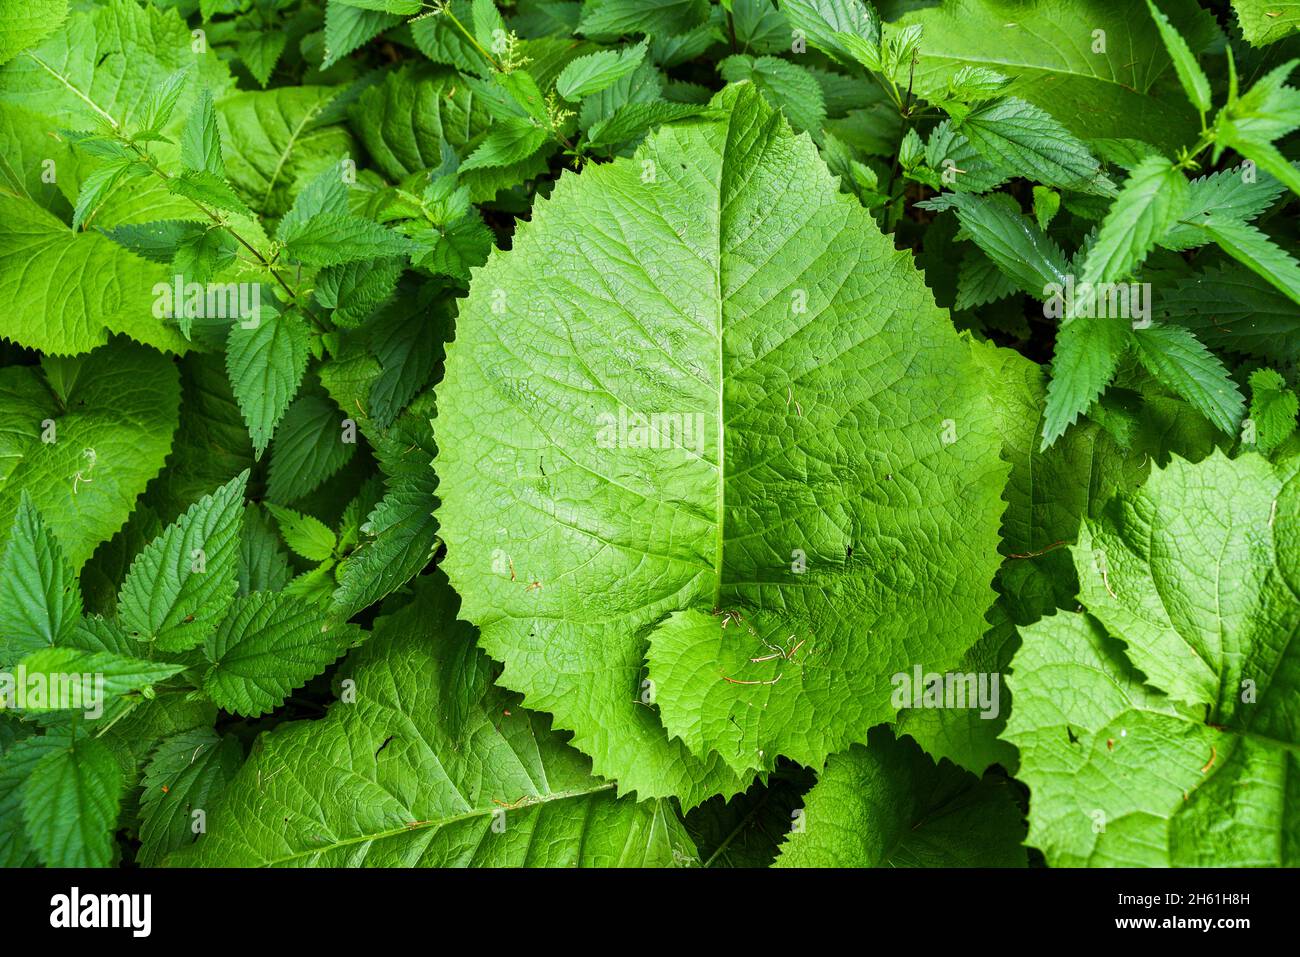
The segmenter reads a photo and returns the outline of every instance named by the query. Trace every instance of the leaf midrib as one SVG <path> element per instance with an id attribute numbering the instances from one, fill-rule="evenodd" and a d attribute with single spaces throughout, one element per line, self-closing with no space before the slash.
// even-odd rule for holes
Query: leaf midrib
<path id="1" fill-rule="evenodd" d="M 528 797 L 512 805 L 474 808 L 467 812 L 433 820 L 417 822 L 391 830 L 359 835 L 288 855 L 266 860 L 262 866 L 273 866 L 368 841 L 377 841 L 431 829 L 437 830 L 464 821 L 491 815 L 497 810 L 517 811 L 558 801 L 586 797 L 616 788 L 616 782 L 603 782 L 590 788 L 556 792 Z"/>

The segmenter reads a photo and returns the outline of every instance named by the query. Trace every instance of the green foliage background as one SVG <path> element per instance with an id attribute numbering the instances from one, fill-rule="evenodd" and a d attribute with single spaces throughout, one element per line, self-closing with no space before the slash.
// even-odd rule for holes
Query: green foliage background
<path id="1" fill-rule="evenodd" d="M 0 0 L 0 698 L 0 862 L 7 866 L 1300 866 L 1300 399 L 1300 137 L 1300 14 L 1294 4 L 1249 0 L 440 0 Z M 1001 690 L 978 708 L 898 686 L 915 673 L 969 675 Z M 83 673 L 101 680 L 102 702 L 41 698 L 29 689 Z"/>

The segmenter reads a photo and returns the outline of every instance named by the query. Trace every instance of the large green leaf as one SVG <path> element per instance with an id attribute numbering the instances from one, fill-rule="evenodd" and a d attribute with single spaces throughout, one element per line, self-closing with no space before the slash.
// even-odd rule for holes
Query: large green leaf
<path id="1" fill-rule="evenodd" d="M 333 164 L 343 176 L 342 161 L 354 152 L 354 142 L 349 132 L 324 112 L 339 91 L 318 86 L 296 86 L 257 92 L 241 92 L 221 100 L 217 105 L 227 177 L 253 209 L 268 216 L 281 216 L 290 208 L 296 189 Z"/>
<path id="2" fill-rule="evenodd" d="M 1022 845 L 1024 826 L 1009 783 L 992 777 L 981 780 L 946 761 L 937 765 L 910 739 L 895 740 L 887 728 L 873 730 L 866 746 L 860 744 L 832 757 L 819 777 L 780 852 L 776 867 L 1024 867 L 1027 857 Z"/>
<path id="3" fill-rule="evenodd" d="M 1021 631 L 1025 642 L 1013 661 L 1009 682 L 1015 700 L 1005 736 L 1020 749 L 1020 778 L 1031 788 L 1028 844 L 1040 848 L 1050 866 L 1297 866 L 1300 843 L 1300 765 L 1293 751 L 1250 736 L 1235 734 L 1206 723 L 1203 709 L 1180 706 L 1147 685 L 1095 620 L 1084 614 L 1061 612 Z"/>
<path id="4" fill-rule="evenodd" d="M 0 64 L 7 62 L 23 50 L 39 42 L 59 27 L 67 15 L 68 0 L 3 0 L 0 4 Z"/>
<path id="5" fill-rule="evenodd" d="M 177 329 L 155 316 L 155 284 L 165 281 L 165 269 L 138 256 L 99 233 L 77 231 L 29 199 L 0 191 L 0 297 L 12 307 L 0 335 L 21 345 L 53 355 L 72 355 L 88 352 L 107 343 L 110 333 L 123 333 L 140 342 L 181 353 L 189 347 Z"/>
<path id="6" fill-rule="evenodd" d="M 427 67 L 410 66 L 385 75 L 383 81 L 366 90 L 349 112 L 352 125 L 377 167 L 388 177 L 398 181 L 413 172 L 440 167 L 443 161 L 442 150 L 445 145 L 458 153 L 490 124 L 490 116 L 482 101 L 454 72 Z"/>
<path id="7" fill-rule="evenodd" d="M 165 357 L 135 344 L 116 341 L 68 364 L 67 390 L 60 398 L 37 367 L 13 365 L 0 370 L 0 406 L 6 410 L 4 429 L 0 431 L 0 534 L 7 536 L 25 489 L 74 568 L 79 570 L 99 543 L 111 537 L 126 521 L 139 494 L 162 467 L 176 428 L 180 393 L 176 366 Z"/>
<path id="8" fill-rule="evenodd" d="M 557 717 L 602 773 L 644 796 L 678 794 L 685 805 L 741 787 L 752 769 L 771 767 L 779 753 L 813 765 L 892 717 L 890 676 L 922 660 L 927 668 L 953 665 L 982 633 L 994 568 L 1003 479 L 996 430 L 970 355 L 914 270 L 856 202 L 840 193 L 807 138 L 796 138 L 749 84 L 726 89 L 717 104 L 722 116 L 663 128 L 632 157 L 563 178 L 505 254 L 493 253 L 460 311 L 436 419 L 447 566 L 489 653 L 506 663 L 502 681 Z M 640 702 L 646 653 L 657 710 Z M 653 442 L 636 417 L 667 413 Z"/>
<path id="9" fill-rule="evenodd" d="M 247 763 L 208 814 L 208 831 L 191 850 L 171 855 L 171 863 L 189 866 L 453 866 L 457 865 L 604 866 L 670 865 L 695 861 L 695 851 L 670 802 L 616 800 L 612 784 L 591 776 L 588 763 L 549 728 L 547 718 L 521 709 L 515 697 L 492 687 L 490 662 L 474 646 L 474 630 L 456 620 L 456 600 L 442 579 L 425 578 L 406 608 L 377 622 L 373 637 L 350 658 L 343 672 L 352 693 L 332 705 L 324 720 L 284 724 L 259 738 Z"/>
<path id="10" fill-rule="evenodd" d="M 1127 644 L 1127 655 L 1152 685 L 1178 701 L 1209 708 L 1212 723 L 1296 744 L 1300 739 L 1295 700 L 1300 690 L 1300 649 L 1290 642 L 1300 624 L 1300 601 L 1287 578 L 1282 543 L 1297 523 L 1297 515 L 1285 507 L 1284 482 L 1266 460 L 1252 453 L 1231 461 L 1218 452 L 1195 466 L 1178 459 L 1154 472 L 1140 491 L 1119 499 L 1096 520 L 1085 520 L 1074 552 L 1081 585 L 1080 600 L 1113 636 Z M 1291 478 L 1292 496 L 1300 480 Z"/>
<path id="11" fill-rule="evenodd" d="M 942 93 L 951 77 L 968 65 L 990 68 L 1013 78 L 1009 91 L 1046 110 L 1080 138 L 1135 137 L 1171 149 L 1190 141 L 1198 130 L 1195 110 L 1188 104 L 1154 21 L 1132 0 L 946 0 L 942 4 L 905 15 L 894 28 L 920 23 L 924 30 L 913 83 L 919 94 Z M 1159 5 L 1195 53 L 1204 48 L 1215 35 L 1214 21 L 1191 0 L 1165 0 Z M 908 65 L 904 63 L 902 79 L 906 83 Z"/>
<path id="12" fill-rule="evenodd" d="M 191 69 L 202 84 L 219 96 L 231 83 L 228 67 L 209 49 L 195 50 L 189 28 L 176 10 L 138 4 L 130 0 L 109 0 L 75 13 L 44 43 L 19 55 L 0 72 L 0 98 L 51 118 L 57 128 L 96 129 L 107 123 L 142 129 L 155 96 L 176 70 Z M 197 85 L 185 92 L 176 108 L 178 116 L 186 115 Z"/>

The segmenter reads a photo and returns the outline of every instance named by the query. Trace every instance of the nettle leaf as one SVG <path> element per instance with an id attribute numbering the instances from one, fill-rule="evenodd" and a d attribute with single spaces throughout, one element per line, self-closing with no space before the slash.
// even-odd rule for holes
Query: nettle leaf
<path id="1" fill-rule="evenodd" d="M 65 560 L 61 549 L 25 490 L 20 493 L 20 499 L 0 562 L 0 664 L 12 663 L 25 652 L 65 643 L 82 613 L 82 595 L 74 573 Z"/>
<path id="2" fill-rule="evenodd" d="M 361 427 L 374 450 L 385 479 L 383 499 L 371 508 L 360 528 L 362 536 L 358 547 L 340 563 L 333 600 L 337 610 L 346 618 L 389 594 L 418 574 L 432 559 L 439 542 L 435 517 L 437 478 L 430 466 L 436 452 L 431 425 L 436 410 L 431 392 L 416 397 L 390 427 L 362 418 Z M 327 368 L 324 376 L 331 391 L 342 387 L 330 374 Z M 364 389 L 373 377 L 363 369 L 358 385 Z"/>
<path id="3" fill-rule="evenodd" d="M 981 780 L 944 760 L 937 765 L 909 737 L 896 740 L 887 728 L 873 729 L 867 743 L 831 757 L 804 803 L 774 865 L 780 867 L 1025 867 L 1027 862 L 1022 840 L 1026 831 L 1009 782 L 991 777 Z"/>
<path id="4" fill-rule="evenodd" d="M 242 764 L 243 756 L 238 740 L 232 736 L 222 737 L 209 728 L 199 728 L 176 734 L 160 742 L 145 771 L 142 784 L 139 864 L 147 867 L 158 866 L 169 852 L 191 844 L 198 837 L 193 832 L 193 811 L 209 808 Z"/>
<path id="5" fill-rule="evenodd" d="M 203 688 L 220 707 L 232 713 L 255 717 L 280 706 L 289 693 L 323 671 L 352 645 L 360 642 L 366 634 L 354 625 L 344 624 L 330 628 L 320 607 L 300 599 L 264 590 L 236 599 L 226 617 L 205 642 L 204 655 L 211 664 L 202 678 Z"/>
<path id="6" fill-rule="evenodd" d="M 1186 42 L 1168 19 L 1151 0 L 1147 0 L 1147 6 L 1156 24 L 1167 53 L 1170 57 L 1180 82 L 1190 102 L 1203 116 L 1212 106 L 1210 82 Z"/>
<path id="7" fill-rule="evenodd" d="M 231 326 L 227 346 L 227 373 L 258 457 L 265 450 L 296 392 L 304 374 L 309 356 L 309 334 L 305 323 L 293 310 L 262 317 L 253 328 L 246 328 L 247 323 L 237 322 Z"/>
<path id="8" fill-rule="evenodd" d="M 706 0 L 592 0 L 584 5 L 582 17 L 578 26 L 578 32 L 593 39 L 613 39 L 629 34 L 673 35 L 686 32 L 706 19 L 709 5 Z"/>
<path id="9" fill-rule="evenodd" d="M 531 157 L 550 140 L 550 132 L 528 119 L 518 118 L 503 120 L 493 125 L 487 136 L 464 161 L 460 167 L 461 172 L 468 172 L 476 169 L 513 166 Z"/>
<path id="10" fill-rule="evenodd" d="M 1020 751 L 1020 777 L 1031 789 L 1028 844 L 1041 849 L 1050 866 L 1192 866 L 1294 866 L 1297 824 L 1288 783 L 1300 769 L 1287 749 L 1207 725 L 1200 709 L 1184 708 L 1147 686 L 1095 619 L 1083 614 L 1061 612 L 1021 631 L 1025 642 L 1015 657 L 1009 682 L 1015 700 L 1006 734 Z"/>
<path id="11" fill-rule="evenodd" d="M 1268 236 L 1252 225 L 1212 215 L 1196 224 L 1226 252 L 1295 302 L 1300 304 L 1300 263 L 1288 252 L 1271 241 Z"/>
<path id="12" fill-rule="evenodd" d="M 66 647 L 40 650 L 26 656 L 21 663 L 27 676 L 44 675 L 49 687 L 62 676 L 77 675 L 94 675 L 97 687 L 105 697 L 113 697 L 153 685 L 182 671 L 184 666 L 126 656 L 105 651 L 87 651 L 76 648 Z M 51 701 L 44 707 L 28 706 L 27 711 L 58 710 L 90 710 L 93 703 L 83 701 L 74 703 Z"/>
<path id="13" fill-rule="evenodd" d="M 363 9 L 339 0 L 327 0 L 325 8 L 325 56 L 321 67 L 328 68 L 384 31 L 403 22 L 404 18 L 400 15 L 379 10 Z"/>
<path id="14" fill-rule="evenodd" d="M 284 243 L 284 256 L 308 266 L 329 266 L 375 258 L 401 256 L 409 253 L 412 247 L 410 241 L 399 233 L 363 217 L 352 214 L 321 212 L 300 223 L 295 223 L 285 229 L 281 238 Z"/>
<path id="15" fill-rule="evenodd" d="M 1161 237 L 1184 215 L 1189 203 L 1189 190 L 1187 181 L 1179 169 L 1163 157 L 1155 156 L 1143 160 L 1131 173 L 1107 215 L 1085 259 L 1081 280 L 1088 284 L 1117 281 L 1124 278 L 1139 265 Z"/>
<path id="16" fill-rule="evenodd" d="M 176 365 L 156 352 L 119 340 L 74 361 L 76 374 L 61 402 L 51 390 L 47 378 L 33 366 L 10 366 L 0 369 L 0 406 L 6 410 L 7 428 L 0 436 L 0 533 L 7 537 L 25 492 L 64 552 L 71 568 L 80 570 L 99 543 L 108 539 L 125 523 L 142 491 L 163 467 L 177 426 L 180 390 Z"/>
<path id="17" fill-rule="evenodd" d="M 356 449 L 355 442 L 346 442 L 343 428 L 344 416 L 329 398 L 317 394 L 304 394 L 293 402 L 281 423 L 272 446 L 267 496 L 276 502 L 289 503 L 312 492 L 344 466 L 352 457 Z"/>
<path id="18" fill-rule="evenodd" d="M 355 702 L 334 704 L 323 720 L 283 724 L 259 738 L 251 757 L 209 812 L 207 832 L 193 848 L 170 856 L 169 863 L 186 866 L 443 866 L 447 865 L 660 866 L 695 863 L 695 850 L 670 802 L 616 800 L 613 785 L 592 775 L 587 761 L 550 729 L 546 717 L 519 708 L 517 698 L 493 686 L 489 661 L 474 646 L 474 630 L 456 620 L 456 600 L 443 581 L 422 578 L 409 605 L 377 621 L 372 637 L 348 658 L 343 673 L 355 683 Z"/>
<path id="19" fill-rule="evenodd" d="M 643 42 L 634 46 L 619 50 L 604 50 L 575 59 L 566 65 L 556 80 L 556 90 L 564 99 L 574 102 L 608 87 L 637 69 L 644 59 L 648 46 Z"/>
<path id="20" fill-rule="evenodd" d="M 265 506 L 276 520 L 286 544 L 296 553 L 310 561 L 321 562 L 330 557 L 336 545 L 335 534 L 315 517 L 267 502 Z"/>
<path id="21" fill-rule="evenodd" d="M 1004 474 L 991 412 L 974 373 L 968 344 L 955 335 L 907 258 L 898 254 L 855 200 L 840 193 L 809 140 L 797 137 L 749 85 L 720 94 L 719 117 L 661 129 L 632 157 L 562 178 L 506 253 L 493 253 L 461 307 L 438 400 L 440 517 L 452 582 L 465 586 L 465 616 L 480 625 L 484 649 L 505 663 L 502 682 L 553 714 L 602 773 L 644 796 L 677 794 L 687 808 L 714 793 L 733 793 L 781 753 L 813 766 L 891 716 L 890 676 L 924 658 L 928 668 L 955 663 L 985 629 Z M 637 700 L 647 654 L 658 712 Z M 884 383 L 908 393 L 906 403 L 885 398 Z"/>
<path id="22" fill-rule="evenodd" d="M 1286 185 L 1265 171 L 1251 169 L 1244 165 L 1197 178 L 1189 184 L 1186 209 L 1178 222 L 1158 239 L 1158 244 L 1166 249 L 1185 250 L 1212 241 L 1210 236 L 1196 225 L 1210 217 L 1237 222 L 1249 222 L 1269 208 L 1286 190 Z"/>
<path id="23" fill-rule="evenodd" d="M 918 24 L 924 30 L 912 87 L 923 98 L 943 97 L 951 77 L 970 65 L 989 68 L 1012 78 L 1006 91 L 1047 111 L 1075 135 L 1086 139 L 1136 137 L 1171 151 L 1194 141 L 1198 129 L 1196 112 L 1188 103 L 1152 17 L 1135 15 L 1133 0 L 1032 0 L 1026 3 L 1003 0 L 971 0 L 961 3 L 948 3 L 908 13 L 888 29 L 900 30 Z M 1162 0 L 1160 7 L 1194 54 L 1208 46 L 1219 32 L 1213 17 L 1191 0 Z M 909 64 L 903 63 L 898 80 L 907 84 Z"/>
<path id="24" fill-rule="evenodd" d="M 1064 253 L 1053 239 L 1021 213 L 1013 198 L 1003 194 L 981 197 L 958 194 L 945 194 L 920 206 L 933 210 L 954 209 L 963 230 L 1014 285 L 1018 289 L 1037 299 L 1047 299 L 1052 288 L 1063 287 L 1070 268 Z"/>
<path id="25" fill-rule="evenodd" d="M 1253 443 L 1262 453 L 1267 454 L 1285 441 L 1295 431 L 1297 411 L 1300 411 L 1300 399 L 1292 389 L 1288 388 L 1285 379 L 1273 369 L 1264 368 L 1253 371 L 1249 380 L 1252 396 L 1250 410 L 1251 419 L 1256 429 L 1257 440 Z"/>
<path id="26" fill-rule="evenodd" d="M 238 46 L 239 56 L 249 71 L 264 89 L 267 85 L 271 76 L 285 49 L 288 38 L 285 33 L 268 31 L 252 34 L 241 41 Z"/>
<path id="27" fill-rule="evenodd" d="M 43 864 L 48 867 L 107 867 L 115 863 L 117 848 L 114 835 L 124 784 L 122 769 L 110 748 L 97 739 L 83 736 L 71 741 L 64 739 L 40 758 L 31 769 L 23 787 L 23 812 L 28 838 Z"/>
<path id="28" fill-rule="evenodd" d="M 827 114 L 821 87 L 811 73 L 801 66 L 780 58 L 768 56 L 754 58 L 736 54 L 719 62 L 719 70 L 728 82 L 751 81 L 768 99 L 769 103 L 783 112 L 797 131 L 809 131 L 815 140 L 820 140 L 822 126 Z"/>
<path id="29" fill-rule="evenodd" d="M 364 91 L 349 111 L 350 122 L 378 169 L 393 180 L 400 180 L 414 172 L 440 167 L 444 145 L 462 156 L 469 143 L 489 127 L 491 118 L 481 98 L 454 72 L 422 65 L 410 65 L 386 75 L 383 80 Z"/>
<path id="30" fill-rule="evenodd" d="M 780 11 L 793 29 L 801 31 L 810 45 L 848 62 L 860 61 L 859 55 L 876 47 L 874 69 L 879 69 L 880 22 L 871 5 L 860 0 L 779 0 Z"/>
<path id="31" fill-rule="evenodd" d="M 1156 303 L 1165 319 L 1191 329 L 1201 341 L 1212 347 L 1281 363 L 1300 359 L 1300 314 L 1291 300 L 1258 274 L 1233 263 L 1227 263 L 1182 280 L 1161 295 Z"/>
<path id="32" fill-rule="evenodd" d="M 1134 329 L 1132 339 L 1138 359 L 1161 382 L 1188 401 L 1222 432 L 1235 435 L 1244 413 L 1244 399 L 1223 363 L 1200 342 L 1190 330 L 1177 326 L 1153 325 Z"/>
<path id="33" fill-rule="evenodd" d="M 225 175 L 215 107 L 211 94 L 206 89 L 201 91 L 182 131 L 180 142 L 180 162 L 188 169 L 207 172 L 219 177 Z"/>
<path id="34" fill-rule="evenodd" d="M 1100 164 L 1085 145 L 1047 112 L 1018 97 L 1007 97 L 972 110 L 956 127 L 967 137 L 975 149 L 1009 175 L 1037 180 L 1043 184 L 1086 192 L 1108 193 L 1111 188 L 1100 170 Z"/>
<path id="35" fill-rule="evenodd" d="M 1132 334 L 1129 320 L 1116 317 L 1090 319 L 1076 318 L 1063 324 L 1057 335 L 1042 431 L 1042 448 L 1047 449 L 1091 406 L 1114 377 L 1118 364 L 1130 345 Z"/>
<path id="36" fill-rule="evenodd" d="M 137 556 L 122 585 L 118 603 L 118 620 L 138 640 L 154 642 L 163 651 L 184 651 L 199 645 L 222 617 L 237 588 L 236 567 L 244 491 L 248 476 L 246 471 L 210 495 L 197 502 Z"/>

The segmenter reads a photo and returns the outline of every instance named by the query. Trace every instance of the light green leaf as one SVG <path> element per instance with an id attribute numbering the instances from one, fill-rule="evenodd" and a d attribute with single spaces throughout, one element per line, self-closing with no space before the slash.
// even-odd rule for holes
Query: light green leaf
<path id="1" fill-rule="evenodd" d="M 119 593 L 118 616 L 122 625 L 138 640 L 154 642 L 163 651 L 183 651 L 199 645 L 223 615 L 237 588 L 236 568 L 244 490 L 249 474 L 245 472 L 196 503 L 143 550 L 133 562 Z"/>
<path id="2" fill-rule="evenodd" d="M 1278 502 L 1284 483 L 1264 458 L 1248 453 L 1233 461 L 1218 452 L 1195 466 L 1176 458 L 1166 468 L 1155 470 L 1141 491 L 1123 497 L 1097 520 L 1086 519 L 1073 550 L 1080 580 L 1080 601 L 1109 633 L 1127 645 L 1127 656 L 1152 685 L 1178 701 L 1209 708 L 1208 722 L 1294 744 L 1300 740 L 1300 728 L 1293 706 L 1300 659 L 1288 641 L 1300 624 L 1300 603 L 1279 570 L 1285 566 L 1278 539 L 1293 528 L 1297 518 Z"/>
<path id="3" fill-rule="evenodd" d="M 889 677 L 923 657 L 928 668 L 954 664 L 985 630 L 1004 476 L 994 426 L 965 341 L 956 336 L 915 270 L 854 199 L 840 192 L 808 139 L 795 136 L 749 84 L 721 92 L 717 117 L 662 128 L 633 156 L 562 178 L 505 254 L 493 253 L 460 309 L 439 395 L 439 518 L 449 551 L 444 566 L 466 596 L 465 616 L 481 626 L 483 647 L 506 664 L 501 681 L 554 715 L 601 772 L 643 796 L 677 794 L 685 806 L 742 788 L 750 770 L 771 767 L 779 753 L 815 765 L 893 715 Z M 648 649 L 658 714 L 637 699 Z M 906 403 L 883 399 L 885 386 L 907 390 Z M 788 653 L 783 659 L 748 660 L 772 654 L 760 636 Z M 633 352 L 646 375 L 621 373 Z M 655 630 L 671 617 L 690 631 Z M 952 444 L 942 442 L 946 419 L 956 428 Z M 659 172 L 652 182 L 641 177 L 646 160 Z M 910 489 L 932 504 L 917 513 Z M 650 441 L 650 414 L 659 414 L 657 439 Z M 500 347 L 506 328 L 519 351 Z"/>
<path id="4" fill-rule="evenodd" d="M 575 103 L 586 96 L 604 89 L 636 70 L 644 59 L 648 45 L 644 42 L 634 46 L 618 50 L 604 50 L 569 61 L 556 80 L 556 91 L 565 99 Z"/>
<path id="5" fill-rule="evenodd" d="M 94 676 L 89 682 L 75 681 L 80 689 L 80 700 L 47 700 L 42 708 L 27 703 L 26 711 L 64 710 L 93 711 L 97 703 L 102 706 L 110 698 L 151 686 L 183 670 L 183 665 L 152 661 L 101 651 L 86 651 L 76 648 L 65 647 L 43 649 L 26 656 L 21 663 L 27 677 L 45 675 L 47 687 L 53 688 L 56 680 L 79 679 L 83 676 Z M 104 696 L 96 702 L 95 695 Z"/>
<path id="6" fill-rule="evenodd" d="M 224 176 L 224 164 L 214 102 L 210 92 L 205 89 L 200 92 L 182 131 L 180 140 L 181 162 L 187 169 L 207 172 L 219 178 Z"/>
<path id="7" fill-rule="evenodd" d="M 873 729 L 866 746 L 860 744 L 830 758 L 781 848 L 776 867 L 1025 867 L 1027 854 L 1021 843 L 1026 831 L 1009 782 L 989 777 L 983 781 L 945 761 L 937 765 L 910 738 L 895 740 L 888 728 Z"/>
<path id="8" fill-rule="evenodd" d="M 354 625 L 342 624 L 329 629 L 321 609 L 301 599 L 261 590 L 237 599 L 225 618 L 205 643 L 204 655 L 211 664 L 202 678 L 203 688 L 217 705 L 229 712 L 255 718 L 281 705 L 288 694 L 321 672 L 353 644 L 359 643 L 366 634 Z"/>
<path id="9" fill-rule="evenodd" d="M 0 5 L 0 64 L 4 64 L 22 51 L 37 44 L 59 27 L 67 16 L 68 0 L 5 0 Z"/>
<path id="10" fill-rule="evenodd" d="M 1162 236 L 1182 217 L 1188 206 L 1189 192 L 1187 181 L 1179 169 L 1163 157 L 1154 156 L 1143 159 L 1132 172 L 1111 207 L 1085 259 L 1081 281 L 1093 285 L 1104 282 L 1116 282 L 1125 278 L 1140 264 Z"/>
<path id="11" fill-rule="evenodd" d="M 1148 8 L 1160 34 L 1163 43 L 1189 101 L 1203 116 L 1212 106 L 1210 83 L 1189 47 L 1176 28 L 1151 0 L 1146 0 Z"/>
<path id="12" fill-rule="evenodd" d="M 1086 145 L 1045 111 L 1018 97 L 1007 97 L 974 109 L 957 127 L 977 151 L 1009 175 L 1037 180 L 1043 184 L 1085 192 L 1108 193 L 1111 186 L 1101 173 L 1099 164 Z"/>
<path id="13" fill-rule="evenodd" d="M 324 111 L 337 94 L 335 89 L 313 86 L 286 86 L 262 92 L 242 92 L 217 101 L 218 119 L 228 180 L 253 209 L 264 215 L 277 216 L 287 211 L 298 188 L 328 167 L 333 165 L 342 175 L 341 160 L 355 154 L 354 141 L 346 129 L 327 121 Z"/>
<path id="14" fill-rule="evenodd" d="M 13 308 L 0 335 L 22 345 L 52 355 L 72 355 L 88 352 L 107 343 L 110 333 L 123 333 L 140 342 L 176 352 L 184 352 L 188 345 L 177 329 L 155 317 L 154 283 L 165 280 L 165 270 L 135 255 L 97 232 L 72 231 L 65 223 L 30 200 L 0 190 L 0 297 Z"/>
<path id="15" fill-rule="evenodd" d="M 819 142 L 826 112 L 821 86 L 810 72 L 802 66 L 777 57 L 768 56 L 753 58 L 741 55 L 724 58 L 718 65 L 723 77 L 731 83 L 747 80 L 754 83 L 774 107 L 781 110 L 796 130 L 809 132 Z"/>
<path id="16" fill-rule="evenodd" d="M 1051 867 L 1295 866 L 1300 828 L 1293 783 L 1300 770 L 1295 754 L 1269 743 L 1218 729 L 1205 722 L 1203 712 L 1185 709 L 1146 685 L 1098 623 L 1087 615 L 1061 612 L 1021 631 L 1025 642 L 1013 661 L 1009 684 L 1015 701 L 1005 735 L 1021 751 L 1018 777 L 1030 787 L 1029 844 L 1040 849 Z"/>
<path id="17" fill-rule="evenodd" d="M 1262 368 L 1254 371 L 1249 378 L 1252 397 L 1250 411 L 1251 420 L 1254 424 L 1257 438 L 1253 444 L 1266 455 L 1289 438 L 1296 428 L 1296 416 L 1300 406 L 1300 400 L 1292 389 L 1288 388 L 1285 379 L 1273 369 Z"/>
<path id="18" fill-rule="evenodd" d="M 331 530 L 316 518 L 269 502 L 264 504 L 276 520 L 286 544 L 295 552 L 310 561 L 321 562 L 330 557 L 336 545 L 335 535 Z"/>
<path id="19" fill-rule="evenodd" d="M 908 13 L 886 31 L 921 25 L 924 32 L 912 87 L 923 99 L 946 92 L 950 78 L 969 65 L 990 68 L 1012 78 L 1007 91 L 1047 111 L 1075 135 L 1086 139 L 1136 136 L 1170 152 L 1193 141 L 1198 130 L 1196 113 L 1187 102 L 1153 19 L 1135 14 L 1134 0 L 950 0 L 942 4 Z M 1194 54 L 1204 50 L 1219 32 L 1213 16 L 1191 0 L 1162 0 L 1162 8 Z M 907 83 L 907 64 L 895 79 Z"/>
<path id="20" fill-rule="evenodd" d="M 187 866 L 436 866 L 443 865 L 612 866 L 661 866 L 694 862 L 695 852 L 670 802 L 615 800 L 612 784 L 592 776 L 588 763 L 549 728 L 547 718 L 521 709 L 516 698 L 493 686 L 490 663 L 474 646 L 473 629 L 457 620 L 455 599 L 443 581 L 422 579 L 411 602 L 398 613 L 379 619 L 368 642 L 351 655 L 342 672 L 355 683 L 355 702 L 335 704 L 321 721 L 284 723 L 261 737 L 252 756 L 208 814 L 208 832 L 191 849 L 171 856 L 170 863 Z"/>
<path id="21" fill-rule="evenodd" d="M 498 121 L 486 137 L 460 166 L 462 172 L 483 168 L 510 166 L 529 158 L 544 146 L 550 138 L 549 131 L 523 118 Z"/>
<path id="22" fill-rule="evenodd" d="M 1285 38 L 1300 30 L 1300 6 L 1292 0 L 1232 0 L 1232 7 L 1245 39 L 1254 46 L 1263 46 Z"/>
<path id="23" fill-rule="evenodd" d="M 63 550 L 70 567 L 80 569 L 99 543 L 111 537 L 128 519 L 142 490 L 162 470 L 177 425 L 180 391 L 176 366 L 165 356 L 127 342 L 117 341 L 75 361 L 77 374 L 63 402 L 58 402 L 37 367 L 11 365 L 0 370 L 0 408 L 6 409 L 6 429 L 0 433 L 0 535 L 8 536 L 24 490 Z"/>
<path id="24" fill-rule="evenodd" d="M 880 22 L 872 6 L 859 0 L 780 0 L 779 7 L 792 29 L 802 31 L 809 45 L 848 62 L 862 62 L 871 69 L 879 69 Z"/>

